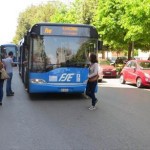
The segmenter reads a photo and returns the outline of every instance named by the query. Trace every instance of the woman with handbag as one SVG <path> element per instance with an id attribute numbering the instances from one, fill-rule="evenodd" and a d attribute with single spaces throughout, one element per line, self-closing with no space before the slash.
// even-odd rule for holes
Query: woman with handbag
<path id="1" fill-rule="evenodd" d="M 92 100 L 92 106 L 89 107 L 89 110 L 93 110 L 97 108 L 95 106 L 98 101 L 96 97 L 95 96 L 95 92 L 99 76 L 98 73 L 98 64 L 99 66 L 96 54 L 92 53 L 90 55 L 90 60 L 91 64 L 89 68 L 88 83 L 87 81 L 86 91 L 86 95 L 90 97 Z"/>
<path id="2" fill-rule="evenodd" d="M 0 60 L 0 107 L 2 105 L 3 93 L 3 89 L 4 79 L 1 79 L 1 73 L 2 75 L 1 71 L 3 68 L 3 64 Z"/>

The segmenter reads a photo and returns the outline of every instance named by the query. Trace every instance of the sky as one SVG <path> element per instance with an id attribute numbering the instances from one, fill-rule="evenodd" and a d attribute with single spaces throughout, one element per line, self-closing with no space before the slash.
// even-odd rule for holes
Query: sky
<path id="1" fill-rule="evenodd" d="M 27 7 L 31 6 L 32 5 L 38 5 L 44 3 L 46 3 L 50 1 L 55 1 L 53 0 L 5 0 L 0 2 L 0 34 L 0 44 L 10 43 L 15 35 L 15 34 L 17 27 L 17 22 L 19 15 L 19 13 L 25 11 Z M 70 0 L 59 0 L 65 3 L 68 2 L 72 1 Z"/>

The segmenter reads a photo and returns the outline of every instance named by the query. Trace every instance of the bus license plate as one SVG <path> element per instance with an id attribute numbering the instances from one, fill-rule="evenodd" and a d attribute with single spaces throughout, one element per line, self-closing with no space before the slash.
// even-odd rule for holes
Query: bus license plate
<path id="1" fill-rule="evenodd" d="M 68 89 L 65 88 L 61 89 L 61 92 L 68 92 L 70 90 Z"/>

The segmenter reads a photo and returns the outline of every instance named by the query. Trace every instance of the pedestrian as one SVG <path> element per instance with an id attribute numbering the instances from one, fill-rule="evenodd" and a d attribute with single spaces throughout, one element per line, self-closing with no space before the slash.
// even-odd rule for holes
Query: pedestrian
<path id="1" fill-rule="evenodd" d="M 6 95 L 9 96 L 13 96 L 14 94 L 14 92 L 12 90 L 12 85 L 11 85 L 13 74 L 13 64 L 14 66 L 13 57 L 13 53 L 11 50 L 8 54 L 8 57 L 4 59 L 2 59 L 2 61 L 6 70 L 6 71 L 9 76 L 8 80 L 7 78 L 6 87 Z"/>
<path id="2" fill-rule="evenodd" d="M 89 107 L 89 110 L 93 110 L 97 108 L 95 106 L 98 101 L 98 100 L 95 96 L 95 91 L 97 86 L 98 78 L 99 77 L 98 74 L 98 70 L 99 66 L 96 54 L 92 53 L 90 55 L 90 61 L 91 63 L 89 67 L 89 72 L 87 84 L 86 89 L 86 95 L 89 96 L 92 100 L 92 106 Z"/>
<path id="3" fill-rule="evenodd" d="M 0 73 L 0 107 L 2 105 L 3 93 L 3 89 L 4 79 L 1 79 L 1 71 Z M 0 60 L 0 70 L 4 67 L 2 62 Z"/>

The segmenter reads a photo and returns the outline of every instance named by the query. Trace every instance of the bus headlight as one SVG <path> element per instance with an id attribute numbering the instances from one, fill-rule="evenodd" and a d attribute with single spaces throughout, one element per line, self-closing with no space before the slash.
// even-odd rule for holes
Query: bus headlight
<path id="1" fill-rule="evenodd" d="M 39 84 L 46 83 L 46 81 L 42 79 L 31 79 L 30 82 L 33 83 Z"/>

